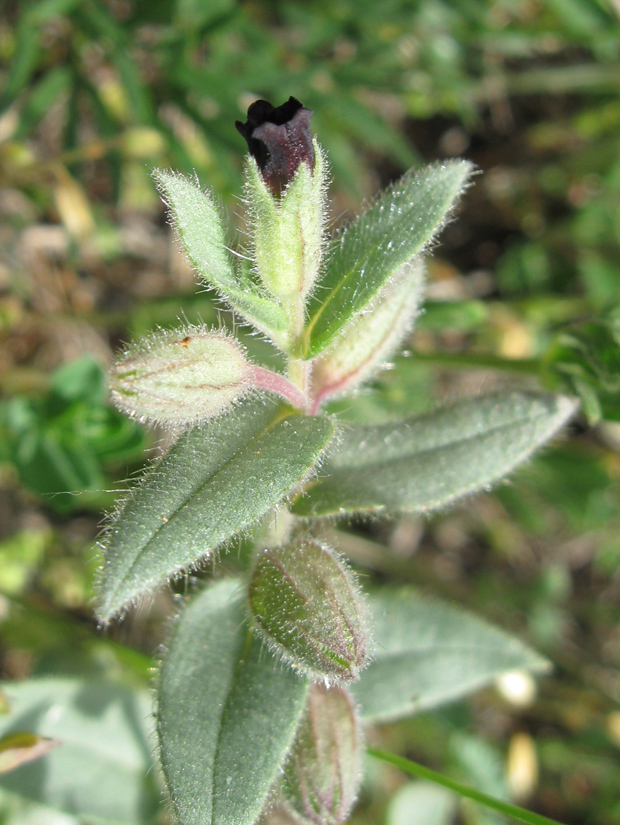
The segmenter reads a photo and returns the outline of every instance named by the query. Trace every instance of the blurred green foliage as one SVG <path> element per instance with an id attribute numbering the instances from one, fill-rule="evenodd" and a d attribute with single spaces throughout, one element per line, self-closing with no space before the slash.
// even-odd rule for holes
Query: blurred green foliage
<path id="1" fill-rule="evenodd" d="M 557 336 L 546 355 L 549 368 L 565 378 L 570 391 L 581 397 L 585 413 L 591 422 L 596 423 L 603 418 L 616 421 L 620 420 L 620 342 L 619 307 L 615 307 L 609 316 L 600 315 L 600 319 L 580 324 L 575 324 L 562 330 Z"/>
<path id="2" fill-rule="evenodd" d="M 516 307 L 529 300 L 528 315 L 537 314 L 531 350 L 548 364 L 560 357 L 565 387 L 582 397 L 589 420 L 620 415 L 608 374 L 599 365 L 619 356 L 590 334 L 587 354 L 555 344 L 564 324 L 598 322 L 597 314 L 618 306 L 620 253 L 620 45 L 617 11 L 603 0 L 536 3 L 524 0 L 507 0 L 489 5 L 435 0 L 392 0 L 376 5 L 346 0 L 307 3 L 163 0 L 156 2 L 85 0 L 26 0 L 4 3 L 4 22 L 0 30 L 0 63 L 3 79 L 0 97 L 0 181 L 23 190 L 44 213 L 56 214 L 77 237 L 94 229 L 100 247 L 115 255 L 110 229 L 101 213 L 100 198 L 126 209 L 155 202 L 147 166 L 164 165 L 197 174 L 227 198 L 238 191 L 242 140 L 231 127 L 256 94 L 278 101 L 293 93 L 315 110 L 314 126 L 329 154 L 337 186 L 359 195 L 369 191 L 368 160 L 392 174 L 426 157 L 468 152 L 488 174 L 482 182 L 484 204 L 461 231 L 475 236 L 480 267 L 494 266 L 498 297 Z M 544 318 L 548 294 L 582 298 L 578 311 L 563 318 Z M 36 142 L 47 129 L 42 147 Z M 439 137 L 429 143 L 433 128 Z"/>
<path id="3" fill-rule="evenodd" d="M 61 513 L 88 507 L 98 510 L 112 502 L 111 496 L 106 494 L 106 472 L 127 462 L 140 460 L 145 446 L 144 430 L 108 405 L 106 379 L 103 368 L 90 357 L 66 364 L 51 375 L 49 389 L 41 398 L 32 399 L 19 395 L 0 402 L 0 461 L 10 462 L 16 469 L 19 480 L 27 490 L 47 498 L 48 506 Z"/>
<path id="4" fill-rule="evenodd" d="M 392 0 L 374 5 L 351 0 L 296 2 L 240 2 L 236 0 L 133 0 L 23 0 L 4 3 L 6 15 L 0 54 L 6 68 L 0 108 L 17 105 L 19 116 L 12 138 L 26 139 L 54 104 L 61 102 L 65 113 L 58 148 L 72 165 L 97 155 L 108 156 L 117 193 L 121 184 L 122 154 L 155 155 L 165 152 L 174 168 L 208 173 L 210 184 L 225 192 L 237 187 L 241 140 L 229 127 L 256 94 L 280 100 L 292 93 L 317 112 L 315 122 L 339 180 L 356 189 L 366 172 L 356 147 L 380 154 L 403 168 L 415 161 L 415 149 L 392 125 L 407 116 L 418 119 L 450 115 L 470 126 L 480 121 L 481 110 L 512 95 L 587 93 L 596 97 L 585 111 L 580 111 L 575 127 L 589 138 L 610 138 L 619 113 L 611 104 L 600 105 L 619 90 L 620 52 L 613 6 L 591 0 L 537 4 L 507 0 L 492 5 L 440 0 Z M 526 61 L 572 50 L 576 58 L 568 65 L 529 66 Z M 152 128 L 159 139 L 133 141 L 135 127 Z M 85 147 L 81 128 L 85 111 L 92 118 L 90 139 Z"/>

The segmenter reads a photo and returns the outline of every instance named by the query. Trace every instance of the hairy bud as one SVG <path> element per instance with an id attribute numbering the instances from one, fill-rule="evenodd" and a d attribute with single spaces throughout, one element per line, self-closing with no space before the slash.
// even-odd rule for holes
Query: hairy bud
<path id="1" fill-rule="evenodd" d="M 250 582 L 249 596 L 251 609 L 260 630 L 274 648 L 299 667 L 313 674 L 332 681 L 349 681 L 355 679 L 367 661 L 367 646 L 365 613 L 360 592 L 352 573 L 336 556 L 333 551 L 314 540 L 301 540 L 281 547 L 266 549 L 260 554 Z"/>
<path id="2" fill-rule="evenodd" d="M 291 96 L 287 102 L 277 107 L 265 100 L 257 100 L 248 108 L 246 124 L 236 121 L 236 128 L 247 141 L 250 154 L 255 159 L 264 181 L 274 195 L 280 195 L 293 179 L 301 163 L 305 163 L 310 170 L 314 170 L 315 154 L 310 127 L 310 122 L 313 112 L 302 105 L 298 100 Z"/>
<path id="3" fill-rule="evenodd" d="M 239 343 L 221 332 L 192 327 L 181 331 L 159 331 L 136 347 L 128 349 L 112 368 L 109 382 L 113 400 L 120 409 L 141 420 L 175 427 L 195 423 L 214 416 L 237 399 L 250 385 L 251 368 Z"/>
<path id="4" fill-rule="evenodd" d="M 300 724 L 292 750 L 285 768 L 282 784 L 282 794 L 285 804 L 298 819 L 311 825 L 341 825 L 347 818 L 356 800 L 359 786 L 361 764 L 361 727 L 351 697 L 346 689 L 315 684 L 310 689 L 307 708 Z"/>
<path id="5" fill-rule="evenodd" d="M 254 261 L 258 275 L 266 288 L 286 306 L 295 308 L 294 327 L 303 324 L 303 312 L 299 313 L 299 299 L 307 295 L 318 275 L 321 258 L 325 214 L 326 162 L 318 144 L 312 141 L 309 128 L 310 111 L 303 108 L 299 102 L 292 99 L 276 109 L 265 101 L 258 101 L 248 110 L 248 124 L 236 124 L 248 141 L 251 153 L 246 166 L 245 197 L 248 205 L 252 227 Z M 254 117 L 254 108 L 263 106 L 273 113 L 258 126 L 252 124 L 261 118 Z M 292 112 L 291 121 L 281 121 Z"/>
<path id="6" fill-rule="evenodd" d="M 424 282 L 422 261 L 418 261 L 402 267 L 395 277 L 379 294 L 371 306 L 354 318 L 332 345 L 327 348 L 314 362 L 312 376 L 312 392 L 315 408 L 319 408 L 324 400 L 350 391 L 372 376 L 394 352 L 410 329 L 421 300 Z"/>

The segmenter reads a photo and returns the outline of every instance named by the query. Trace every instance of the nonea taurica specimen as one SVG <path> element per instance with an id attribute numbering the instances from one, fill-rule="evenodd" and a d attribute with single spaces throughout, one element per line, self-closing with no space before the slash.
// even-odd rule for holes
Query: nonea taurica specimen
<path id="1" fill-rule="evenodd" d="M 194 180 L 163 169 L 154 174 L 183 248 L 202 281 L 246 324 L 270 341 L 281 357 L 262 364 L 231 332 L 197 325 L 158 331 L 130 346 L 111 369 L 110 386 L 114 402 L 131 416 L 166 427 L 176 439 L 117 510 L 103 538 L 104 561 L 98 583 L 98 616 L 106 624 L 169 581 L 198 569 L 210 571 L 202 588 L 189 597 L 172 628 L 157 683 L 157 724 L 162 770 L 179 825 L 247 825 L 285 815 L 303 823 L 339 825 L 352 811 L 360 781 L 364 725 L 394 719 L 460 697 L 510 671 L 539 669 L 545 662 L 517 640 L 469 615 L 408 590 L 364 594 L 342 554 L 340 529 L 346 517 L 429 513 L 496 483 L 555 435 L 575 410 L 572 399 L 517 389 L 444 406 L 424 418 L 371 418 L 353 427 L 329 412 L 332 399 L 353 394 L 385 365 L 412 329 L 424 288 L 424 255 L 451 214 L 473 171 L 468 161 L 451 160 L 405 174 L 332 238 L 326 232 L 328 162 L 310 129 L 312 113 L 293 97 L 279 107 L 259 99 L 236 126 L 248 143 L 243 194 L 248 233 L 235 253 L 215 199 Z M 250 551 L 235 555 L 237 574 L 221 575 L 213 562 L 241 539 Z"/>

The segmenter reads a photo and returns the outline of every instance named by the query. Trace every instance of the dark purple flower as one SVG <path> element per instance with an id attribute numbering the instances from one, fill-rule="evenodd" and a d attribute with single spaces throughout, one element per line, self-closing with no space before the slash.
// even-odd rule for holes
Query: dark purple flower
<path id="1" fill-rule="evenodd" d="M 303 107 L 303 104 L 291 96 L 287 102 L 277 107 L 264 100 L 257 100 L 248 108 L 246 124 L 236 121 L 236 128 L 247 141 L 250 153 L 255 159 L 261 171 L 263 178 L 273 194 L 280 194 L 293 178 L 301 163 L 306 162 L 313 170 L 315 162 L 315 156 L 310 129 L 310 122 L 313 112 Z"/>

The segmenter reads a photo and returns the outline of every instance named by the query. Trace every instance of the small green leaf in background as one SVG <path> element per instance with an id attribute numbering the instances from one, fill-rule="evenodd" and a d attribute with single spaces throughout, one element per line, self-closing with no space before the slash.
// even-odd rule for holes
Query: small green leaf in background
<path id="1" fill-rule="evenodd" d="M 28 84 L 37 67 L 41 52 L 39 42 L 39 32 L 24 15 L 19 21 L 15 29 L 15 45 L 13 58 L 10 63 L 10 70 L 5 74 L 2 93 L 0 97 L 0 112 L 6 111 Z"/>
<path id="2" fill-rule="evenodd" d="M 375 427 L 362 427 L 346 430 L 335 451 L 324 465 L 321 479 L 309 486 L 304 495 L 295 502 L 293 509 L 296 514 L 306 516 L 329 516 L 348 513 L 392 511 L 428 513 L 443 507 L 465 496 L 485 489 L 513 470 L 556 433 L 576 410 L 576 402 L 563 396 L 547 396 L 515 392 L 465 401 L 427 417 Z"/>
<path id="3" fill-rule="evenodd" d="M 129 602 L 161 585 L 169 578 L 203 559 L 221 545 L 262 517 L 302 480 L 317 461 L 333 436 L 333 424 L 325 418 L 285 414 L 258 396 L 238 405 L 231 413 L 183 434 L 167 454 L 148 474 L 128 500 L 107 535 L 104 564 L 99 584 L 98 616 L 107 622 Z"/>
<path id="4" fill-rule="evenodd" d="M 416 174 L 407 173 L 401 180 L 386 190 L 370 208 L 334 238 L 326 253 L 326 269 L 309 307 L 309 321 L 307 325 L 305 357 L 313 357 L 327 347 L 354 315 L 362 311 L 399 269 L 424 249 L 444 223 L 472 172 L 472 165 L 465 161 L 450 161 L 444 164 L 427 167 Z"/>
<path id="5" fill-rule="evenodd" d="M 308 682 L 273 659 L 248 629 L 243 587 L 234 579 L 225 579 L 210 586 L 182 612 L 174 630 L 162 667 L 159 692 L 158 726 L 164 772 L 180 825 L 252 825 L 258 818 L 294 736 L 305 702 Z"/>
<path id="6" fill-rule="evenodd" d="M 209 2 L 204 2 L 204 0 L 176 0 L 176 18 L 180 27 L 189 31 L 193 32 L 211 24 L 222 17 L 231 13 L 235 8 L 237 4 L 237 0 L 209 0 Z"/>
<path id="7" fill-rule="evenodd" d="M 33 84 L 25 98 L 18 129 L 15 134 L 16 139 L 26 137 L 61 96 L 69 92 L 72 78 L 69 69 L 65 67 L 58 67 L 46 72 L 38 83 Z"/>
<path id="8" fill-rule="evenodd" d="M 23 530 L 11 536 L 0 542 L 0 593 L 11 596 L 21 595 L 31 578 L 42 565 L 46 553 L 53 543 L 54 539 L 52 530 Z"/>
<path id="9" fill-rule="evenodd" d="M 61 408 L 68 403 L 81 400 L 94 402 L 107 400 L 107 393 L 106 388 L 107 380 L 106 373 L 98 362 L 93 357 L 87 357 L 68 362 L 54 371 L 50 377 L 51 395 Z"/>
<path id="10" fill-rule="evenodd" d="M 160 803 L 160 793 L 152 767 L 153 728 L 150 697 L 146 692 L 138 693 L 112 682 L 46 678 L 3 685 L 3 689 L 10 703 L 10 712 L 0 717 L 0 736 L 6 737 L 15 732 L 26 733 L 59 741 L 58 746 L 41 758 L 0 776 L 0 788 L 60 812 L 77 815 L 83 819 L 94 818 L 99 821 L 140 825 L 152 822 Z"/>
<path id="11" fill-rule="evenodd" d="M 487 304 L 483 300 L 471 300 L 455 301 L 448 300 L 440 301 L 425 301 L 423 311 L 416 323 L 416 329 L 437 332 L 443 332 L 447 330 L 455 330 L 466 332 L 480 328 L 488 321 L 490 312 Z"/>
<path id="12" fill-rule="evenodd" d="M 16 732 L 8 735 L 0 740 L 0 773 L 6 773 L 22 765 L 40 758 L 48 753 L 60 743 L 56 740 L 30 733 L 24 733 Z"/>
<path id="13" fill-rule="evenodd" d="M 548 664 L 545 659 L 505 632 L 460 609 L 411 591 L 387 591 L 370 599 L 370 611 L 374 621 L 375 658 L 350 690 L 361 707 L 362 718 L 367 722 L 393 721 L 461 698 L 489 684 L 500 674 L 507 671 L 525 669 L 538 672 L 547 669 Z"/>
<path id="14" fill-rule="evenodd" d="M 89 357 L 65 364 L 51 374 L 49 389 L 41 398 L 30 399 L 23 396 L 16 396 L 0 402 L 0 459 L 14 465 L 20 483 L 32 492 L 45 497 L 46 505 L 62 514 L 89 506 L 100 507 L 111 499 L 104 492 L 110 485 L 105 470 L 141 458 L 146 438 L 139 426 L 108 406 L 105 374 L 101 364 Z"/>
<path id="15" fill-rule="evenodd" d="M 620 324 L 612 312 L 608 317 L 598 321 L 574 325 L 558 334 L 545 357 L 545 367 L 563 378 L 569 390 L 581 398 L 584 412 L 591 424 L 597 424 L 602 418 L 620 422 Z M 615 315 L 620 312 L 616 308 Z"/>
<path id="16" fill-rule="evenodd" d="M 450 751 L 457 770 L 462 779 L 476 789 L 497 799 L 507 801 L 510 796 L 507 780 L 507 766 L 501 750 L 494 744 L 479 736 L 469 734 L 465 732 L 455 732 L 450 742 Z M 504 825 L 504 821 L 498 814 L 491 812 L 481 812 L 481 825 Z"/>

